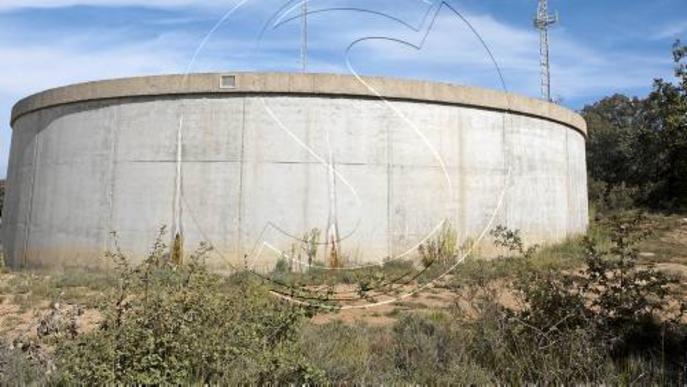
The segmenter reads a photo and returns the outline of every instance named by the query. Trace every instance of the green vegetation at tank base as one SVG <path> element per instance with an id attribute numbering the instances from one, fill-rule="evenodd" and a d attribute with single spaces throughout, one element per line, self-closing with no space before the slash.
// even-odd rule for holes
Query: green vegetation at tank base
<path id="1" fill-rule="evenodd" d="M 610 384 L 679 384 L 684 382 L 687 350 L 684 295 L 679 287 L 680 280 L 640 264 L 638 245 L 648 234 L 650 222 L 635 213 L 616 216 L 599 224 L 599 234 L 608 237 L 598 242 L 591 238 L 550 248 L 544 253 L 523 249 L 516 233 L 501 229 L 495 237 L 519 253 L 511 259 L 468 262 L 454 277 L 452 283 L 472 294 L 468 309 L 459 305 L 430 313 L 400 313 L 396 308 L 388 314 L 400 319 L 389 328 L 333 323 L 322 326 L 308 326 L 303 335 L 311 357 L 336 383 L 499 384 L 575 384 L 579 383 Z M 584 266 L 565 272 L 551 266 L 549 257 L 557 251 L 577 258 Z M 498 298 L 504 288 L 510 289 L 518 307 L 506 307 Z"/>
<path id="2" fill-rule="evenodd" d="M 83 305 L 87 307 L 96 307 L 102 299 L 103 292 L 107 291 L 116 286 L 118 279 L 114 273 L 97 270 L 75 269 L 67 269 L 61 272 L 43 273 L 39 271 L 10 272 L 0 284 L 0 293 L 5 297 L 11 296 L 14 303 L 20 306 L 20 312 L 42 303 L 63 302 Z"/>
<path id="3" fill-rule="evenodd" d="M 498 227 L 491 235 L 496 244 L 505 249 L 509 258 L 465 261 L 441 286 L 453 294 L 453 303 L 443 309 L 409 299 L 374 317 L 392 319 L 389 325 L 373 326 L 362 322 L 345 324 L 338 321 L 317 325 L 308 321 L 321 310 L 305 308 L 268 294 L 271 284 L 248 272 L 222 278 L 205 270 L 205 246 L 182 264 L 171 263 L 162 235 L 143 264 L 133 267 L 119 251 L 108 256 L 117 266 L 116 276 L 100 277 L 94 273 L 65 273 L 44 281 L 25 282 L 38 274 L 11 274 L 10 283 L 3 283 L 3 292 L 34 293 L 35 300 L 54 299 L 57 288 L 64 298 L 70 288 L 101 294 L 96 306 L 102 319 L 95 330 L 73 335 L 48 335 L 31 344 L 18 347 L 0 346 L 0 384 L 18 381 L 43 384 L 231 383 L 440 384 L 512 384 L 535 383 L 680 384 L 684 379 L 686 338 L 684 294 L 678 279 L 653 269 L 642 260 L 639 247 L 672 229 L 674 219 L 627 213 L 596 221 L 589 236 L 546 248 L 527 247 L 517 232 Z M 375 274 L 389 277 L 409 269 L 419 272 L 423 268 L 396 264 Z M 513 300 L 503 303 L 505 293 Z"/>
<path id="4" fill-rule="evenodd" d="M 53 372 L 37 380 L 41 383 L 56 384 L 176 384 L 205 383 L 236 384 L 249 381 L 259 384 L 276 383 L 315 383 L 324 381 L 324 374 L 306 362 L 298 337 L 302 324 L 313 314 L 310 310 L 273 298 L 261 284 L 252 277 L 240 274 L 227 278 L 208 272 L 203 261 L 208 249 L 203 246 L 183 264 L 172 263 L 161 233 L 149 255 L 141 265 L 131 266 L 128 259 L 120 252 L 108 254 L 116 268 L 115 282 L 103 290 L 103 296 L 97 307 L 101 317 L 97 329 L 72 337 L 42 337 L 41 347 L 51 346 L 50 365 L 33 363 L 33 367 L 54 367 Z M 66 286 L 72 281 L 83 284 L 91 282 L 81 277 L 70 278 L 62 277 L 56 282 Z M 28 346 L 27 354 L 44 353 Z M 13 380 L 2 371 L 4 382 Z M 42 288 L 35 286 L 29 291 L 37 291 Z"/>
<path id="5" fill-rule="evenodd" d="M 308 289 L 318 287 L 318 294 L 325 293 L 321 288 L 332 288 L 338 285 L 355 285 L 359 294 L 364 295 L 378 289 L 393 293 L 395 288 L 407 283 L 424 285 L 430 282 L 436 282 L 435 286 L 451 288 L 453 283 L 471 283 L 475 281 L 491 281 L 511 276 L 516 272 L 545 269 L 558 270 L 568 270 L 578 267 L 583 263 L 582 256 L 584 246 L 582 237 L 574 238 L 559 244 L 541 248 L 534 246 L 525 248 L 518 232 L 510 232 L 501 226 L 490 236 L 500 242 L 498 246 L 509 251 L 507 255 L 488 260 L 476 255 L 464 255 L 474 241 L 467 241 L 459 245 L 456 231 L 447 223 L 434 237 L 427 240 L 418 248 L 419 262 L 403 259 L 388 261 L 378 265 L 362 265 L 358 268 L 343 270 L 332 270 L 320 262 L 314 261 L 313 266 L 303 272 L 295 272 L 290 269 L 293 265 L 285 258 L 278 261 L 267 282 L 279 289 L 286 291 L 300 289 L 299 294 L 303 296 L 315 296 Z M 598 231 L 592 231 L 591 234 L 599 234 L 596 239 L 608 238 Z M 441 276 L 442 281 L 435 281 Z"/>

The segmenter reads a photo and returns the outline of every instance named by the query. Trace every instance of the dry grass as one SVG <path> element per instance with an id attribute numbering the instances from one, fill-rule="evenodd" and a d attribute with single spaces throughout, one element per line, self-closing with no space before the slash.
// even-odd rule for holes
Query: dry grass
<path id="1" fill-rule="evenodd" d="M 433 326 L 438 330 L 453 329 L 442 319 L 458 315 L 468 320 L 482 318 L 484 311 L 476 300 L 491 297 L 498 306 L 515 311 L 522 307 L 509 284 L 523 272 L 531 270 L 554 271 L 573 273 L 583 266 L 583 248 L 580 240 L 571 240 L 558 245 L 539 249 L 527 262 L 514 258 L 487 261 L 470 258 L 454 272 L 420 292 L 416 290 L 428 281 L 420 277 L 415 281 L 394 287 L 393 291 L 350 302 L 342 302 L 341 306 L 381 305 L 316 314 L 303 332 L 306 343 L 319 340 L 332 341 L 334 336 L 346 338 L 350 343 L 332 343 L 340 352 L 324 363 L 334 375 L 340 372 L 358 373 L 362 379 L 344 378 L 340 380 L 375 382 L 375 372 L 383 372 L 370 363 L 378 356 L 386 356 L 384 344 L 393 339 L 392 330 L 397 329 L 400 320 Z M 78 318 L 82 333 L 96 327 L 101 318 L 97 308 L 107 292 L 113 289 L 118 280 L 110 274 L 92 271 L 68 271 L 57 274 L 28 272 L 0 273 L 0 341 L 10 342 L 20 337 L 35 337 L 37 324 L 55 302 L 82 305 L 86 312 Z M 639 245 L 642 252 L 641 266 L 654 265 L 659 270 L 687 277 L 687 223 L 679 216 L 651 215 L 645 225 L 655 231 Z M 341 274 L 335 278 L 326 278 L 325 273 L 316 271 L 306 276 L 287 274 L 282 276 L 291 281 L 313 280 L 313 288 L 332 286 L 339 292 L 356 295 L 361 275 L 348 276 Z M 488 372 L 472 363 L 469 359 L 455 358 L 446 366 L 457 367 L 455 371 L 445 370 L 447 376 L 459 371 L 472 375 L 464 381 L 486 380 Z M 418 270 L 407 263 L 387 266 L 388 272 L 374 272 L 391 278 L 409 270 Z M 422 374 L 422 369 L 396 381 L 430 380 L 431 374 Z M 607 243 L 605 231 L 596 224 L 589 233 L 603 244 Z M 642 370 L 628 359 L 626 375 L 640 375 Z M 386 359 L 384 367 L 395 367 L 394 359 Z M 446 269 L 438 265 L 428 277 Z M 341 361 L 348 366 L 337 366 L 334 361 Z M 460 340 L 476 340 L 466 336 Z M 322 347 L 315 350 L 322 351 L 331 349 Z M 414 316 L 425 320 L 413 320 Z M 331 331 L 340 331 L 336 336 Z M 452 338 L 453 333 L 445 331 Z"/>
<path id="2" fill-rule="evenodd" d="M 28 322 L 47 310 L 50 304 L 57 301 L 70 304 L 78 304 L 93 310 L 103 298 L 103 293 L 116 285 L 116 279 L 112 274 L 99 271 L 79 270 L 69 270 L 56 274 L 25 272 L 0 272 L 0 317 L 0 332 L 8 332 L 27 328 Z M 522 263 L 514 259 L 501 259 L 486 261 L 470 257 L 444 280 L 415 295 L 418 285 L 414 283 L 395 287 L 395 291 L 386 296 L 376 298 L 377 303 L 397 298 L 413 292 L 413 297 L 405 297 L 394 304 L 362 309 L 355 309 L 316 315 L 313 320 L 317 325 L 339 320 L 349 324 L 362 322 L 374 325 L 389 325 L 406 312 L 432 309 L 443 310 L 471 296 L 463 290 L 471 286 L 507 280 L 523 268 Z M 644 263 L 655 264 L 657 269 L 687 277 L 687 223 L 681 215 L 650 215 L 647 223 L 655 232 L 639 245 Z M 539 249 L 530 260 L 532 266 L 526 269 L 545 269 L 572 271 L 579 269 L 582 264 L 582 248 L 580 240 L 574 239 L 560 244 Z M 306 283 L 335 285 L 338 293 L 356 294 L 356 282 L 362 275 L 339 272 L 332 278 L 327 277 L 328 271 L 317 271 L 303 276 L 287 274 L 289 280 L 296 280 Z M 398 263 L 386 266 L 385 276 L 393 278 L 415 270 L 410 263 Z M 607 237 L 597 226 L 593 226 L 590 232 L 595 238 L 602 240 Z M 508 304 L 509 294 L 501 294 L 501 298 Z M 443 272 L 445 267 L 436 266 L 435 272 Z"/>

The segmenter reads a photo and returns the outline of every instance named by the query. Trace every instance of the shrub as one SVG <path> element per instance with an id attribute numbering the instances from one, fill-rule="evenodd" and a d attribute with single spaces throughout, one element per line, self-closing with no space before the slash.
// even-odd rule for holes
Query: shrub
<path id="1" fill-rule="evenodd" d="M 456 256 L 458 250 L 457 247 L 458 240 L 456 232 L 449 223 L 444 223 L 438 235 L 434 238 L 428 240 L 420 245 L 418 249 L 421 257 L 421 261 L 424 267 L 429 267 L 437 263 L 440 264 L 445 264 L 452 263 Z"/>
<path id="2" fill-rule="evenodd" d="M 54 374 L 45 380 L 47 365 L 45 349 L 29 344 L 9 353 L 0 346 L 0 385 L 14 377 L 25 383 L 97 384 L 235 384 L 239 383 L 272 384 L 492 384 L 677 384 L 684 379 L 684 356 L 687 351 L 684 312 L 687 308 L 676 288 L 678 281 L 649 267 L 638 265 L 637 244 L 651 229 L 640 214 L 618 215 L 596 225 L 604 229 L 603 244 L 589 237 L 564 251 L 583 255 L 585 269 L 564 271 L 541 264 L 536 247 L 527 248 L 518 232 L 499 227 L 492 234 L 496 244 L 509 250 L 515 256 L 491 261 L 471 261 L 456 273 L 448 285 L 460 284 L 453 308 L 401 314 L 393 326 L 381 327 L 336 323 L 320 326 L 304 323 L 313 311 L 267 296 L 267 288 L 256 275 L 245 271 L 225 279 L 207 272 L 203 261 L 208 249 L 202 248 L 184 263 L 172 263 L 160 236 L 144 263 L 133 268 L 119 251 L 111 254 L 118 271 L 117 289 L 108 294 L 100 308 L 103 320 L 98 330 L 74 337 L 70 314 L 61 313 L 68 323 L 63 325 L 53 312 L 43 329 L 56 343 Z M 353 281 L 359 281 L 362 298 L 372 297 L 400 278 L 416 275 L 411 262 L 389 262 L 382 266 L 350 272 Z M 308 273 L 283 273 L 285 277 L 322 279 L 326 273 L 313 270 Z M 507 292 L 514 304 L 499 298 Z M 326 271 L 337 279 L 340 271 Z"/>
<path id="3" fill-rule="evenodd" d="M 609 223 L 612 233 L 610 247 L 605 249 L 599 247 L 587 238 L 585 260 L 588 267 L 580 281 L 579 292 L 589 300 L 594 319 L 593 324 L 599 332 L 599 340 L 605 343 L 615 357 L 642 356 L 648 359 L 666 356 L 666 351 L 670 352 L 669 357 L 678 361 L 665 365 L 669 372 L 675 372 L 687 347 L 685 340 L 685 327 L 680 322 L 685 313 L 685 302 L 675 289 L 679 284 L 679 280 L 651 267 L 642 267 L 638 266 L 639 252 L 636 245 L 651 232 L 645 228 L 645 218 L 639 213 L 631 213 L 610 218 Z"/>
<path id="4" fill-rule="evenodd" d="M 389 374 L 391 360 L 389 356 L 388 345 L 389 339 L 385 329 L 371 327 L 363 325 L 350 326 L 337 321 L 323 326 L 316 326 L 312 325 L 304 329 L 302 336 L 303 345 L 309 349 L 307 355 L 310 361 L 317 364 L 326 374 L 328 379 L 338 384 L 362 385 L 367 384 L 379 384 L 390 381 L 393 376 Z"/>
<path id="5" fill-rule="evenodd" d="M 274 274 L 281 274 L 290 273 L 292 270 L 290 263 L 290 259 L 283 257 L 277 261 L 277 262 L 273 271 Z"/>
<path id="6" fill-rule="evenodd" d="M 601 381 L 604 370 L 597 367 L 604 359 L 614 367 L 616 380 L 606 380 L 620 383 L 624 365 L 630 360 L 644 362 L 645 376 L 658 375 L 679 381 L 684 353 L 687 349 L 685 341 L 685 327 L 681 322 L 685 308 L 680 308 L 681 295 L 673 288 L 678 284 L 677 280 L 651 268 L 637 266 L 638 254 L 636 244 L 647 234 L 641 214 L 616 215 L 609 219 L 607 227 L 611 229 L 611 246 L 603 248 L 589 238 L 585 239 L 585 257 L 586 269 L 580 274 L 569 274 L 552 271 L 526 273 L 514 283 L 525 306 L 521 311 L 511 312 L 509 318 L 518 325 L 517 348 L 527 343 L 535 343 L 541 348 L 562 348 L 579 340 L 582 345 L 570 354 L 549 355 L 553 364 L 565 364 L 566 358 L 575 358 L 567 372 L 557 371 L 558 378 L 545 381 L 559 383 L 589 381 Z M 548 373 L 530 373 L 531 381 L 541 381 Z M 543 352 L 535 347 L 526 352 L 536 356 Z M 585 356 L 576 358 L 581 352 Z"/>
<path id="7" fill-rule="evenodd" d="M 405 314 L 392 327 L 371 327 L 364 325 L 347 326 L 339 322 L 307 329 L 303 339 L 305 343 L 311 350 L 308 355 L 310 359 L 320 365 L 331 381 L 341 385 L 378 384 L 458 385 L 476 383 L 481 385 L 493 383 L 490 371 L 483 369 L 467 357 L 465 337 L 463 328 L 442 314 L 427 315 Z"/>
<path id="8" fill-rule="evenodd" d="M 602 213 L 616 213 L 630 210 L 646 200 L 647 192 L 650 190 L 648 186 L 642 190 L 635 186 L 631 186 L 623 182 L 613 185 L 590 177 L 588 188 L 590 201 L 594 208 Z"/>
<path id="9" fill-rule="evenodd" d="M 605 361 L 602 350 L 591 340 L 591 336 L 586 329 L 560 329 L 557 325 L 561 320 L 556 321 L 552 319 L 542 326 L 532 325 L 517 312 L 506 309 L 495 303 L 487 303 L 482 309 L 480 314 L 476 320 L 465 322 L 465 329 L 468 334 L 469 339 L 465 345 L 471 359 L 484 369 L 491 370 L 493 379 L 501 383 L 511 384 L 534 383 L 545 385 L 550 384 L 568 384 L 603 380 Z"/>
<path id="10" fill-rule="evenodd" d="M 514 277 L 510 286 L 515 292 L 516 306 L 504 307 L 495 291 L 478 291 L 476 299 L 471 299 L 469 310 L 476 316 L 467 316 L 465 308 L 454 308 L 451 320 L 463 334 L 460 346 L 454 345 L 450 351 L 467 351 L 467 358 L 482 369 L 490 370 L 493 382 L 518 384 L 524 383 L 559 384 L 588 383 L 631 383 L 640 379 L 646 384 L 681 381 L 684 376 L 684 355 L 687 351 L 685 326 L 682 322 L 685 306 L 679 307 L 683 297 L 676 288 L 677 280 L 651 268 L 637 265 L 638 252 L 636 245 L 648 232 L 641 214 L 612 216 L 603 226 L 609 231 L 609 245 L 601 245 L 588 237 L 583 243 L 586 268 L 581 272 L 564 272 L 547 268 L 537 269 L 532 260 L 536 257 L 521 241 L 518 233 L 499 228 L 493 234 L 497 244 L 517 253 L 515 258 L 497 260 L 493 264 L 499 267 L 504 262 L 514 262 L 523 267 L 510 271 Z M 486 287 L 488 280 L 463 282 L 469 286 Z M 427 338 L 424 345 L 434 339 Z"/>
<path id="11" fill-rule="evenodd" d="M 46 384 L 46 365 L 41 361 L 45 359 L 36 357 L 35 346 L 22 344 L 9 346 L 6 343 L 0 342 L 0 385 L 4 386 L 15 385 L 37 385 Z"/>
<path id="12" fill-rule="evenodd" d="M 119 274 L 119 289 L 111 294 L 100 310 L 104 318 L 99 329 L 71 340 L 62 340 L 56 348 L 56 360 L 60 382 L 68 384 L 183 384 L 194 382 L 211 383 L 304 383 L 321 381 L 322 374 L 305 361 L 303 350 L 298 346 L 297 333 L 309 310 L 279 301 L 271 297 L 254 281 L 243 275 L 227 284 L 221 277 L 208 273 L 203 261 L 207 248 L 202 248 L 185 264 L 172 264 L 166 254 L 167 248 L 159 237 L 146 261 L 139 266 L 131 267 L 120 251 L 111 254 Z"/>
<path id="13" fill-rule="evenodd" d="M 470 383 L 486 384 L 493 382 L 492 373 L 487 371 L 478 365 L 468 356 L 464 326 L 460 326 L 449 320 L 445 314 L 436 313 L 428 316 L 416 314 L 405 314 L 392 328 L 393 347 L 391 347 L 394 363 L 394 374 L 400 375 L 401 381 L 425 385 L 437 384 Z"/>
<path id="14" fill-rule="evenodd" d="M 496 228 L 490 231 L 490 235 L 494 240 L 494 244 L 498 247 L 508 248 L 509 252 L 519 254 L 522 258 L 530 259 L 540 246 L 536 245 L 532 246 L 526 248 L 521 236 L 519 230 L 510 230 L 503 226 L 497 226 Z"/>

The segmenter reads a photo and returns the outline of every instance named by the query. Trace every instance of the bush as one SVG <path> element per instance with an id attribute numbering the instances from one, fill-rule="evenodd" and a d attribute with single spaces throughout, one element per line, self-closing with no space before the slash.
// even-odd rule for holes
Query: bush
<path id="1" fill-rule="evenodd" d="M 119 252 L 111 254 L 117 265 L 120 280 L 119 287 L 100 308 L 103 318 L 99 329 L 71 340 L 62 340 L 56 348 L 56 361 L 60 382 L 68 384 L 127 384 L 246 383 L 305 383 L 322 381 L 322 375 L 307 362 L 297 340 L 298 332 L 309 311 L 291 304 L 277 301 L 247 276 L 241 276 L 227 284 L 221 277 L 208 273 L 202 259 L 208 249 L 202 249 L 186 264 L 175 265 L 169 261 L 166 254 L 167 248 L 159 238 L 148 258 L 140 266 L 130 267 L 126 258 Z"/>
<path id="2" fill-rule="evenodd" d="M 651 232 L 645 228 L 645 220 L 642 214 L 635 214 L 613 216 L 609 221 L 612 232 L 610 247 L 605 249 L 597 247 L 591 240 L 587 240 L 586 259 L 587 268 L 580 282 L 578 291 L 591 301 L 590 308 L 593 312 L 593 325 L 598 329 L 601 341 L 605 343 L 614 357 L 643 356 L 649 359 L 656 356 L 663 357 L 670 351 L 669 357 L 678 361 L 673 364 L 666 364 L 670 369 L 664 371 L 673 372 L 680 371 L 674 367 L 681 367 L 681 359 L 687 349 L 685 338 L 685 328 L 681 321 L 687 308 L 685 302 L 675 289 L 680 284 L 679 279 L 658 271 L 650 267 L 642 267 L 638 266 L 639 252 L 636 245 Z"/>
<path id="3" fill-rule="evenodd" d="M 463 331 L 444 314 L 425 316 L 417 314 L 406 314 L 391 327 L 371 327 L 364 325 L 347 326 L 339 322 L 308 328 L 303 337 L 305 345 L 311 349 L 308 355 L 311 360 L 321 366 L 330 380 L 340 385 L 390 384 L 448 385 L 477 383 L 482 384 L 494 383 L 490 372 L 480 367 L 466 356 Z"/>
<path id="4" fill-rule="evenodd" d="M 426 268 L 438 263 L 442 265 L 450 264 L 454 262 L 458 249 L 457 245 L 458 241 L 457 233 L 449 223 L 444 223 L 441 229 L 436 237 L 428 240 L 421 244 L 418 248 L 423 266 Z"/>
<path id="5" fill-rule="evenodd" d="M 363 325 L 350 326 L 337 321 L 323 326 L 310 326 L 305 329 L 302 336 L 303 346 L 309 349 L 307 356 L 310 361 L 317 364 L 325 373 L 329 380 L 342 385 L 347 384 L 351 385 L 380 384 L 390 381 L 394 377 L 386 372 L 393 368 L 389 366 L 391 360 L 388 353 L 389 337 L 385 329 L 371 327 Z"/>
<path id="6" fill-rule="evenodd" d="M 469 355 L 464 326 L 457 325 L 444 314 L 435 314 L 428 316 L 423 316 L 416 314 L 409 314 L 402 317 L 392 328 L 394 365 L 396 374 L 400 375 L 402 381 L 424 385 L 439 384 L 490 384 L 494 382 L 493 373 L 477 364 Z"/>
<path id="7" fill-rule="evenodd" d="M 545 385 L 552 384 L 569 384 L 596 381 L 601 383 L 605 374 L 605 358 L 601 349 L 592 341 L 590 333 L 585 328 L 573 329 L 562 329 L 556 324 L 562 321 L 550 320 L 542 326 L 532 325 L 518 313 L 504 308 L 495 303 L 486 304 L 476 321 L 468 321 L 466 328 L 469 333 L 469 340 L 466 345 L 469 352 L 469 357 L 484 369 L 491 370 L 494 380 L 500 383 L 512 384 L 533 383 Z"/>
<path id="8" fill-rule="evenodd" d="M 648 192 L 651 190 L 648 185 L 642 190 L 635 186 L 630 186 L 624 182 L 614 185 L 610 185 L 602 181 L 590 178 L 589 183 L 589 195 L 590 201 L 596 210 L 602 213 L 617 213 L 631 210 L 647 200 Z"/>
<path id="9" fill-rule="evenodd" d="M 649 267 L 637 266 L 638 252 L 636 245 L 648 232 L 644 227 L 643 216 L 636 214 L 614 216 L 607 222 L 611 232 L 611 246 L 604 249 L 587 237 L 585 257 L 586 268 L 582 274 L 568 274 L 551 271 L 526 273 L 514 283 L 525 306 L 521 311 L 511 312 L 510 319 L 523 326 L 514 338 L 518 339 L 518 348 L 527 343 L 536 343 L 541 348 L 564 348 L 579 341 L 580 347 L 569 354 L 550 355 L 553 364 L 565 364 L 566 358 L 576 357 L 566 370 L 576 372 L 556 372 L 560 379 L 545 379 L 549 382 L 565 383 L 587 381 L 601 381 L 605 371 L 597 366 L 605 360 L 614 367 L 616 380 L 606 380 L 615 383 L 622 381 L 623 367 L 630 361 L 642 361 L 646 368 L 644 373 L 647 378 L 662 376 L 677 381 L 682 373 L 683 357 L 687 348 L 685 326 L 681 322 L 685 309 L 681 296 L 674 288 L 679 281 Z M 541 381 L 545 373 L 532 373 L 530 381 Z M 532 347 L 530 352 L 535 356 L 543 352 Z"/>
<path id="10" fill-rule="evenodd" d="M 404 314 L 390 328 L 371 328 L 359 325 L 351 327 L 337 323 L 315 328 L 305 336 L 306 346 L 312 349 L 310 359 L 324 370 L 330 380 L 345 384 L 365 383 L 432 384 L 629 384 L 637 382 L 644 384 L 679 383 L 684 377 L 685 329 L 676 280 L 651 268 L 638 265 L 636 243 L 649 233 L 641 214 L 616 215 L 598 226 L 606 230 L 603 242 L 587 238 L 575 245 L 574 252 L 581 255 L 586 269 L 563 271 L 540 264 L 536 247 L 526 248 L 518 232 L 499 227 L 492 234 L 496 244 L 509 250 L 514 256 L 489 262 L 471 261 L 457 273 L 449 285 L 459 289 L 455 306 L 444 312 Z M 506 307 L 500 297 L 505 289 L 515 300 Z"/>
<path id="11" fill-rule="evenodd" d="M 405 332 L 401 347 L 395 347 L 396 371 L 402 373 L 407 381 L 418 383 L 433 383 L 447 376 L 449 368 L 444 366 L 448 354 L 465 369 L 479 370 L 494 383 L 519 384 L 523 383 L 552 384 L 603 383 L 619 384 L 630 383 L 640 380 L 645 384 L 677 382 L 685 378 L 686 328 L 682 321 L 685 311 L 677 280 L 651 268 L 639 266 L 636 244 L 649 233 L 642 216 L 637 213 L 613 216 L 602 225 L 609 233 L 609 243 L 601 244 L 588 238 L 583 241 L 585 269 L 581 272 L 567 272 L 546 268 L 537 268 L 535 249 L 525 247 L 518 233 L 499 227 L 492 234 L 496 244 L 516 253 L 516 257 L 481 264 L 487 274 L 471 271 L 472 279 L 460 280 L 468 293 L 476 286 L 469 306 L 454 308 L 445 326 L 424 320 L 403 319 L 394 328 L 394 333 Z M 492 286 L 509 287 L 514 291 L 515 305 L 504 306 Z M 497 286 L 489 281 L 496 275 L 490 272 L 506 264 L 510 264 L 511 281 L 505 276 Z M 435 364 L 436 373 L 428 377 L 426 360 Z"/>
<path id="12" fill-rule="evenodd" d="M 19 348 L 14 345 L 11 347 L 4 343 L 0 342 L 0 385 L 4 386 L 15 385 L 26 385 L 35 384 L 40 385 L 46 383 L 45 370 L 45 364 L 41 364 L 40 360 L 31 355 L 31 350 L 28 346 Z"/>
<path id="13" fill-rule="evenodd" d="M 118 285 L 101 304 L 102 322 L 94 332 L 75 335 L 70 313 L 52 313 L 41 327 L 55 345 L 54 372 L 46 379 L 46 370 L 54 370 L 45 348 L 30 343 L 8 353 L 0 347 L 0 385 L 16 378 L 24 383 L 96 384 L 236 384 L 240 383 L 271 384 L 508 384 L 677 384 L 684 379 L 684 357 L 687 349 L 684 313 L 687 308 L 676 288 L 677 280 L 639 263 L 636 243 L 649 234 L 649 227 L 640 214 L 617 215 L 596 225 L 604 230 L 603 243 L 589 238 L 563 250 L 584 256 L 585 269 L 563 271 L 542 263 L 536 247 L 527 248 L 518 232 L 499 227 L 492 234 L 496 244 L 509 250 L 515 256 L 491 261 L 470 261 L 446 285 L 457 288 L 454 306 L 444 309 L 402 314 L 393 325 L 384 327 L 336 323 L 320 326 L 304 323 L 313 311 L 267 296 L 267 288 L 254 274 L 244 271 L 226 279 L 207 272 L 203 259 L 208 250 L 202 248 L 184 264 L 171 262 L 160 237 L 144 263 L 133 268 L 119 251 L 109 256 L 117 265 Z M 389 276 L 415 270 L 410 262 L 389 262 L 383 266 L 352 273 L 371 288 L 390 281 Z M 301 279 L 324 273 L 283 273 Z M 58 316 L 68 317 L 64 325 Z"/>

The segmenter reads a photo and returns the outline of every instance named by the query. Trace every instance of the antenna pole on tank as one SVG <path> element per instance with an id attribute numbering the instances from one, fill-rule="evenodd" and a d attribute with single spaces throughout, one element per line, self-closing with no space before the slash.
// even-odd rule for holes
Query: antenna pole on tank
<path id="1" fill-rule="evenodd" d="M 558 22 L 558 15 L 550 15 L 548 12 L 548 0 L 539 0 L 538 9 L 534 21 L 534 25 L 540 32 L 540 57 L 541 79 L 541 90 L 542 98 L 548 101 L 551 101 L 551 83 L 549 53 L 549 45 L 548 30 L 550 26 Z"/>
<path id="2" fill-rule="evenodd" d="M 301 70 L 303 73 L 307 72 L 308 58 L 308 0 L 303 0 L 302 5 L 302 23 L 301 30 L 302 28 L 301 51 Z"/>

